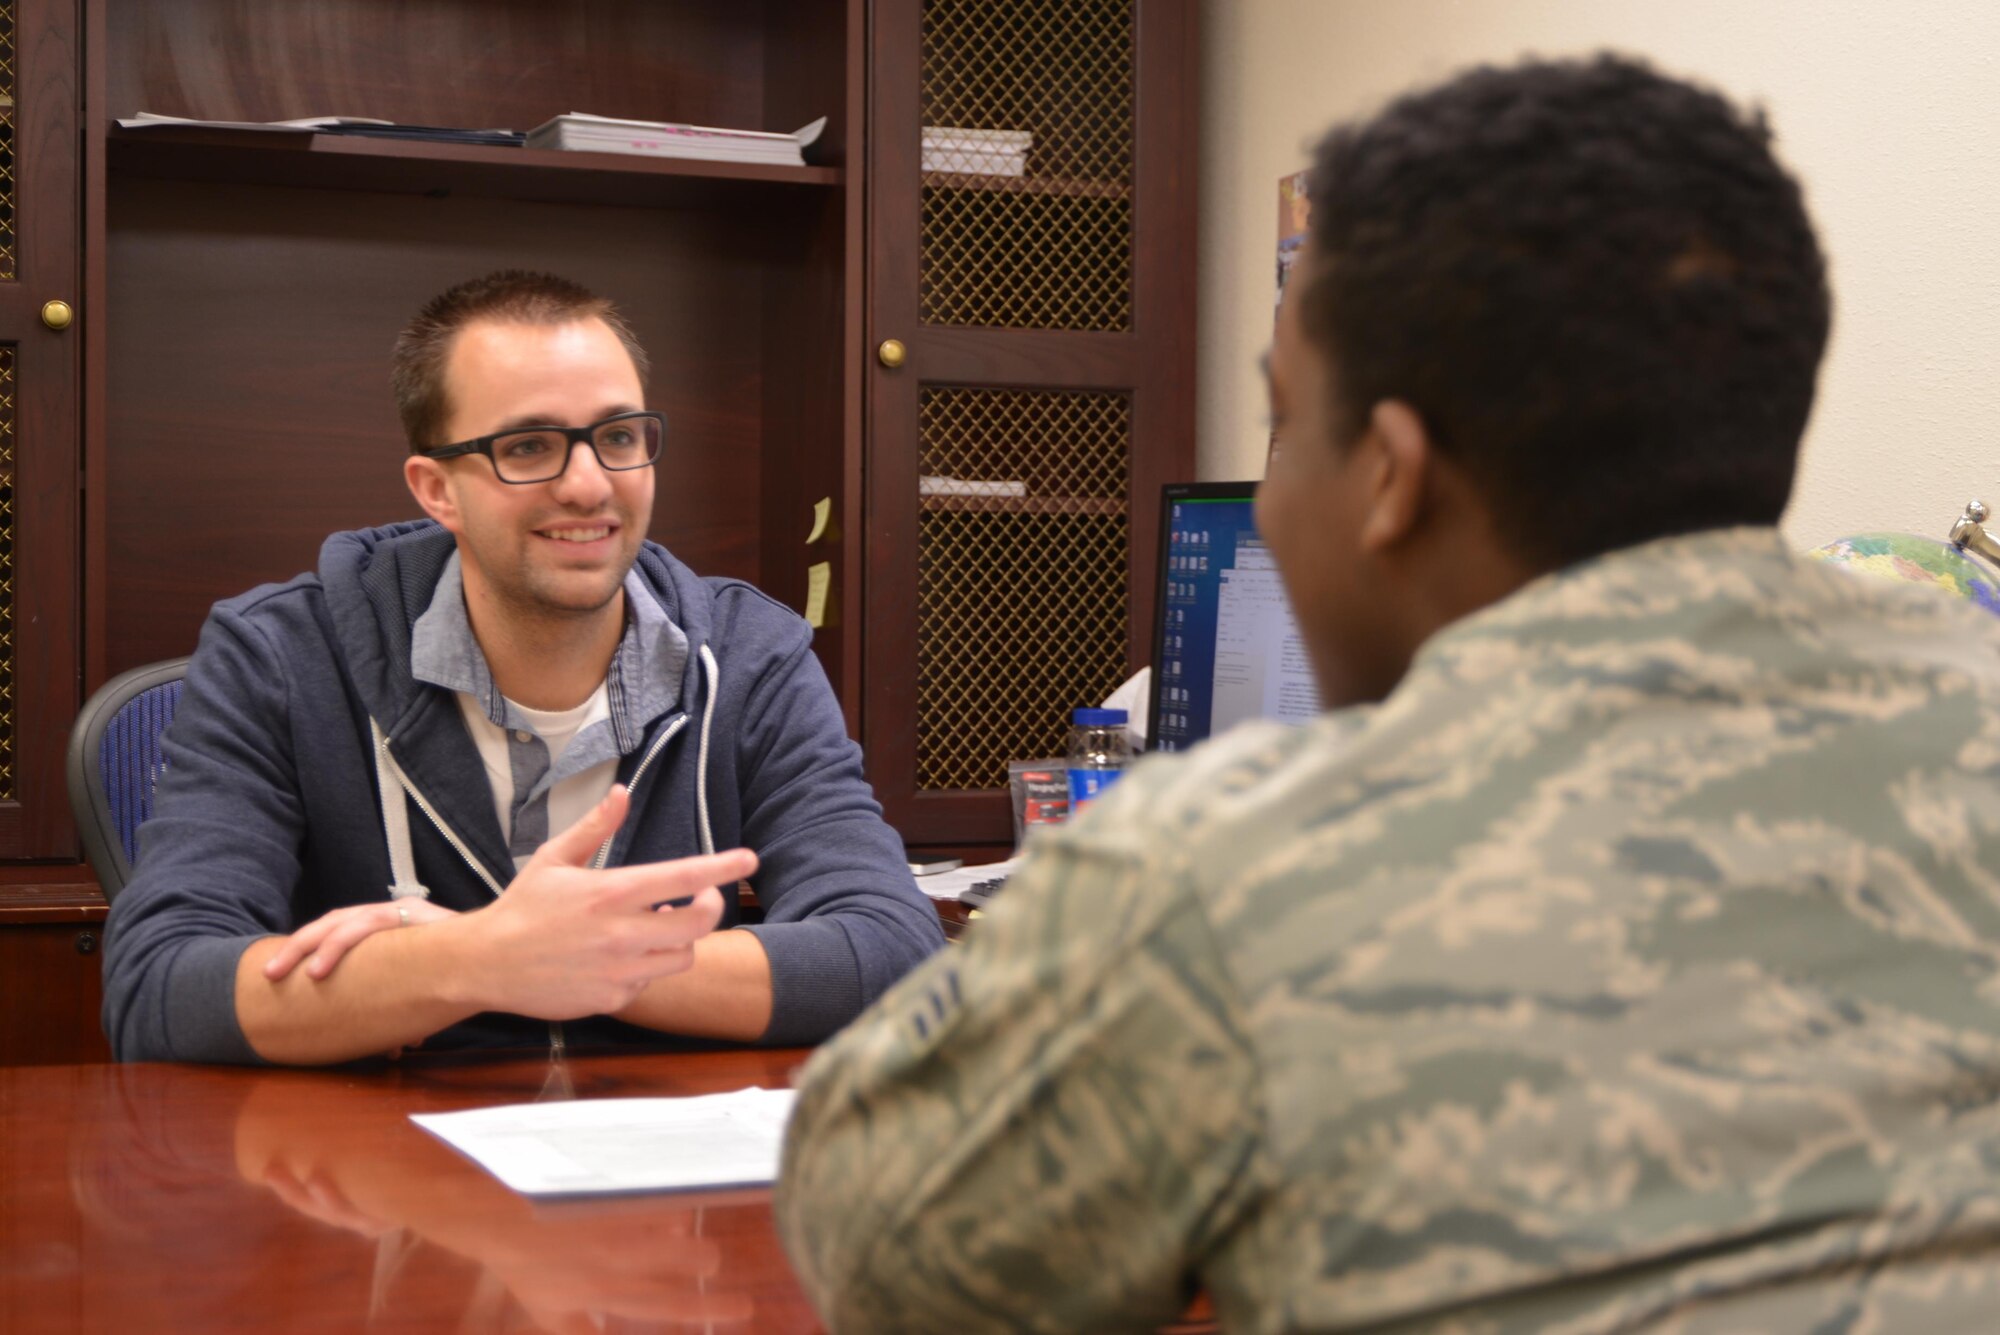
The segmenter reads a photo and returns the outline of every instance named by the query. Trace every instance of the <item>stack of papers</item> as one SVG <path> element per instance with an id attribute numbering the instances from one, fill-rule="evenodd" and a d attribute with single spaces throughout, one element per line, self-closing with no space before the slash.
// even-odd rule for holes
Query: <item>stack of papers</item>
<path id="1" fill-rule="evenodd" d="M 221 120 L 206 120 L 164 115 L 141 111 L 132 117 L 117 119 L 117 126 L 130 129 L 165 128 L 174 126 L 268 131 L 317 132 L 343 126 L 371 125 L 384 127 L 392 122 L 366 118 L 331 116 L 308 117 L 270 122 L 245 122 Z"/>
<path id="2" fill-rule="evenodd" d="M 1021 860 L 1018 855 L 1001 862 L 965 867 L 927 876 L 915 877 L 915 883 L 931 899 L 958 899 L 965 891 L 989 881 L 1004 880 L 1013 873 Z"/>
<path id="3" fill-rule="evenodd" d="M 921 141 L 921 171 L 1017 177 L 1025 175 L 1025 158 L 1032 144 L 1032 134 L 1026 131 L 993 130 L 944 127 L 924 127 Z"/>
<path id="4" fill-rule="evenodd" d="M 769 1185 L 776 1180 L 785 1125 L 796 1091 L 752 1088 L 730 1093 L 687 1098 L 625 1098 L 544 1102 L 439 1114 L 412 1114 L 411 1120 L 465 1154 L 513 1190 L 530 1195 L 598 1194 Z"/>
<path id="5" fill-rule="evenodd" d="M 727 129 L 671 123 L 615 119 L 583 113 L 570 113 L 547 121 L 526 134 L 526 147 L 535 148 L 623 153 L 701 160 L 804 166 L 804 150 L 819 138 L 827 119 L 823 117 L 790 134 Z"/>
<path id="6" fill-rule="evenodd" d="M 308 117 L 274 122 L 243 122 L 193 119 L 143 112 L 116 122 L 125 129 L 155 129 L 171 127 L 343 135 L 510 147 L 520 147 L 524 137 L 520 132 L 506 129 L 476 129 L 411 125 L 370 118 L 335 116 Z"/>
<path id="7" fill-rule="evenodd" d="M 1026 482 L 1019 480 L 973 480 L 930 475 L 924 475 L 919 478 L 919 496 L 999 497 L 1025 497 L 1027 493 Z"/>

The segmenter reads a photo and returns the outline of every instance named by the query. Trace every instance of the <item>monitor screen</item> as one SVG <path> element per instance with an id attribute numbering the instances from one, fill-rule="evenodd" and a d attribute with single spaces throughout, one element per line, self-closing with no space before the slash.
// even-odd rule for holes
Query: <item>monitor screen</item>
<path id="1" fill-rule="evenodd" d="M 1180 751 L 1249 718 L 1304 722 L 1319 711 L 1317 691 L 1277 568 L 1256 530 L 1253 507 L 1256 483 L 1170 484 L 1164 489 L 1160 533 L 1160 593 L 1153 624 L 1153 671 L 1147 745 L 1154 751 Z"/>

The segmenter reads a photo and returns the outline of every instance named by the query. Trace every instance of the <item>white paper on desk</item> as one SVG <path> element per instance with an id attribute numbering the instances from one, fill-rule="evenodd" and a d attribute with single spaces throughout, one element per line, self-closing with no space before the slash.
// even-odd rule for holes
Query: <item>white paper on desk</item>
<path id="1" fill-rule="evenodd" d="M 724 1094 L 682 1098 L 623 1098 L 544 1102 L 438 1114 L 411 1114 L 411 1120 L 465 1154 L 513 1190 L 530 1195 L 597 1194 L 768 1185 L 776 1179 L 784 1128 L 796 1094 L 794 1090 L 751 1088 Z"/>
<path id="2" fill-rule="evenodd" d="M 916 886 L 932 899 L 957 899 L 966 890 L 986 881 L 1006 877 L 1014 871 L 1019 861 L 1019 856 L 1001 862 L 967 867 L 915 878 Z"/>

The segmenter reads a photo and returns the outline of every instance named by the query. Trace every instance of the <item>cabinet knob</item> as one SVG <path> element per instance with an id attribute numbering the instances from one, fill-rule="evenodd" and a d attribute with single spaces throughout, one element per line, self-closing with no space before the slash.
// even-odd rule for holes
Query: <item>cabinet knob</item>
<path id="1" fill-rule="evenodd" d="M 46 302 L 42 307 L 40 312 L 43 323 L 52 330 L 60 331 L 70 327 L 74 319 L 73 308 L 66 302 L 58 299 Z"/>
<path id="2" fill-rule="evenodd" d="M 900 366 L 905 362 L 907 353 L 905 346 L 901 341 L 892 338 L 883 341 L 878 348 L 878 359 L 883 366 L 893 369 Z"/>
<path id="3" fill-rule="evenodd" d="M 74 941 L 75 952 L 80 955 L 89 956 L 96 952 L 98 945 L 98 938 L 93 932 L 85 931 L 77 934 Z"/>

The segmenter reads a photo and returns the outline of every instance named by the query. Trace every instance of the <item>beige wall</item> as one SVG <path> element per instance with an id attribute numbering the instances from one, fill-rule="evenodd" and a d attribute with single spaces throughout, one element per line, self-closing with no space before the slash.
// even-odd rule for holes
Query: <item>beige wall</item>
<path id="1" fill-rule="evenodd" d="M 1942 535 L 1966 498 L 1979 495 L 2000 510 L 2000 4 L 1990 0 L 1208 0 L 1203 9 L 1204 62 L 1201 227 L 1200 476 L 1216 479 L 1259 475 L 1267 428 L 1256 361 L 1271 337 L 1277 178 L 1305 165 L 1309 144 L 1327 124 L 1369 110 L 1394 93 L 1476 62 L 1617 48 L 1766 107 L 1783 157 L 1802 178 L 1832 266 L 1835 327 L 1786 530 L 1802 546 L 1845 533 L 1885 528 Z"/>

